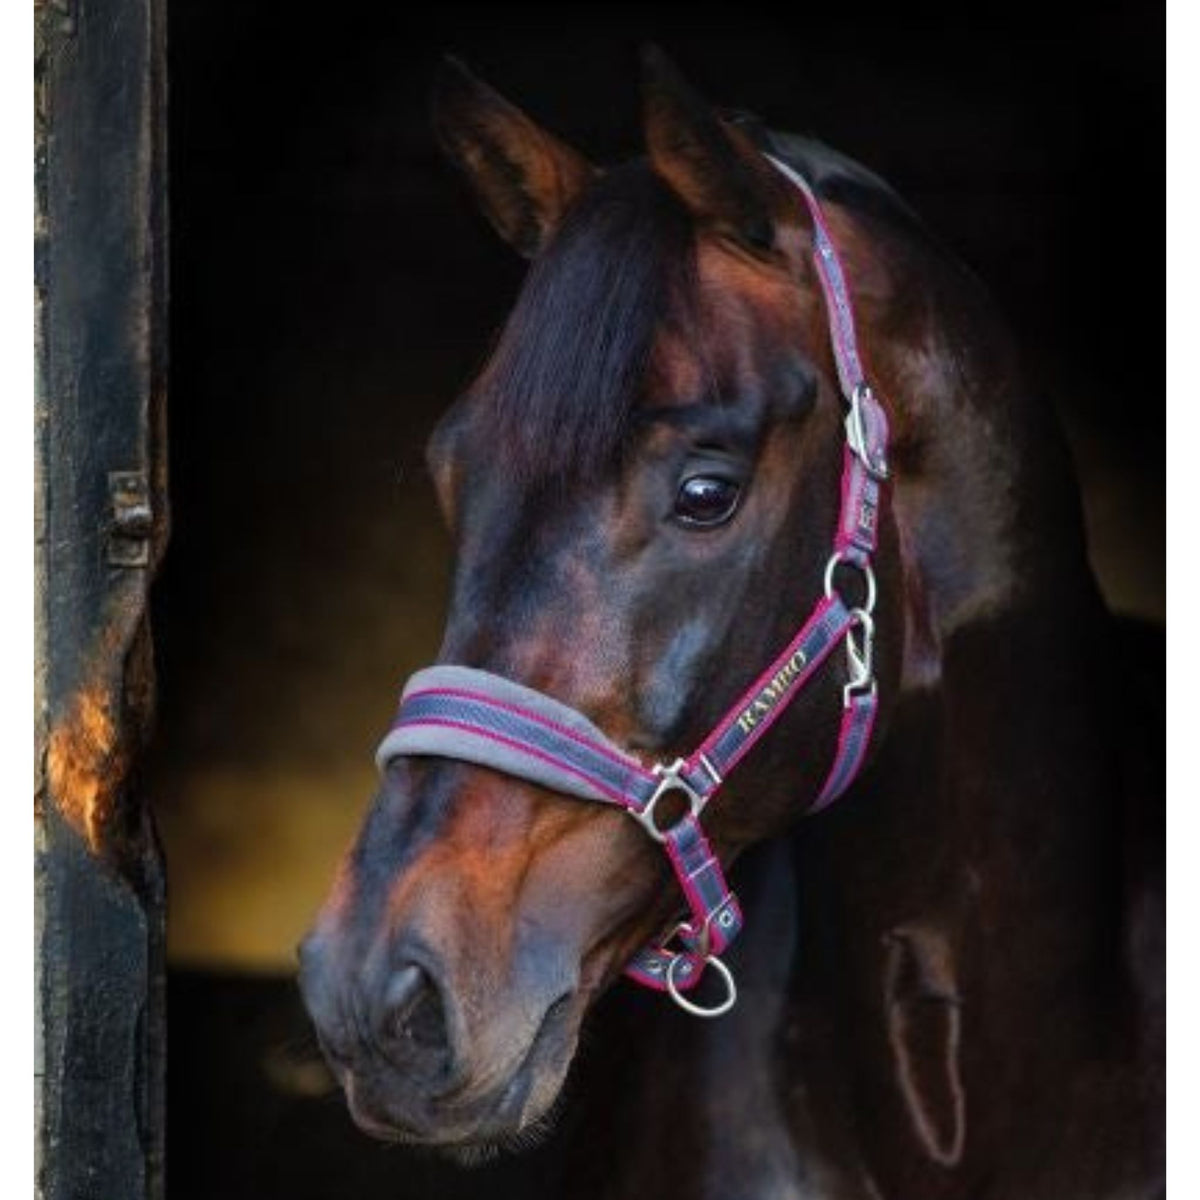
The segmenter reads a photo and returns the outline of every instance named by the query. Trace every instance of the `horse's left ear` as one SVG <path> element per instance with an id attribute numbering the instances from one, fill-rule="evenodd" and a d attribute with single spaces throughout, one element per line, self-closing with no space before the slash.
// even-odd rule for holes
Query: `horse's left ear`
<path id="1" fill-rule="evenodd" d="M 501 236 L 526 257 L 532 257 L 546 241 L 567 209 L 596 174 L 593 167 L 580 155 L 545 130 L 474 75 L 457 59 L 446 57 L 435 79 L 432 101 L 434 129 L 444 150 L 470 181 L 485 214 Z"/>
<path id="2" fill-rule="evenodd" d="M 695 92 L 657 46 L 647 45 L 642 50 L 644 108 L 647 145 L 653 168 L 701 221 L 738 241 L 753 251 L 766 252 L 774 246 L 777 223 L 795 208 L 781 179 L 741 128 L 723 119 Z"/>

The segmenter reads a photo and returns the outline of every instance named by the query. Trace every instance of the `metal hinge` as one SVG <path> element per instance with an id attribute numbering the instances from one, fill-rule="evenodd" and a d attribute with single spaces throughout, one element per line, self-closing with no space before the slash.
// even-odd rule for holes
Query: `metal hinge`
<path id="1" fill-rule="evenodd" d="M 149 564 L 153 519 L 147 473 L 142 471 L 113 471 L 108 474 L 108 488 L 111 510 L 107 546 L 107 562 L 116 567 L 144 567 Z"/>
<path id="2" fill-rule="evenodd" d="M 46 32 L 53 32 L 67 36 L 73 36 L 77 28 L 77 10 L 78 0 L 34 0 L 35 19 L 41 17 Z"/>

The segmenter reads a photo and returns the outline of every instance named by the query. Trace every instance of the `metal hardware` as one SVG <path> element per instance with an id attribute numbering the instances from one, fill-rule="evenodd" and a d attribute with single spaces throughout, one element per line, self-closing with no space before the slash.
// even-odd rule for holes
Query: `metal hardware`
<path id="1" fill-rule="evenodd" d="M 886 461 L 881 454 L 873 458 L 870 453 L 862 408 L 865 401 L 874 402 L 873 392 L 865 381 L 860 381 L 852 390 L 849 400 L 849 409 L 845 421 L 845 434 L 849 447 L 872 475 L 881 480 L 887 479 L 889 473 Z"/>
<path id="2" fill-rule="evenodd" d="M 848 557 L 841 551 L 835 551 L 827 562 L 824 575 L 824 590 L 826 599 L 830 599 L 835 595 L 834 572 L 841 563 L 855 568 L 863 575 L 866 588 L 866 595 L 864 604 L 853 611 L 870 616 L 874 611 L 877 595 L 875 576 L 870 563 L 860 563 Z"/>
<path id="3" fill-rule="evenodd" d="M 714 1018 L 722 1015 L 732 1009 L 737 1000 L 737 989 L 732 973 L 717 955 L 704 955 L 703 962 L 705 967 L 713 967 L 724 983 L 727 993 L 724 999 L 715 1006 L 706 1008 L 696 1004 L 681 993 L 675 982 L 675 971 L 680 962 L 689 961 L 682 954 L 671 959 L 666 972 L 665 980 L 668 993 L 678 1006 L 692 1015 L 705 1018 Z"/>
<path id="4" fill-rule="evenodd" d="M 149 563 L 153 521 L 148 478 L 144 471 L 113 471 L 108 473 L 108 489 L 111 508 L 107 547 L 107 558 L 109 565 L 117 567 L 145 567 Z"/>
<path id="5" fill-rule="evenodd" d="M 678 939 L 688 953 L 702 957 L 708 957 L 711 952 L 712 940 L 711 928 L 715 924 L 723 931 L 727 931 L 734 922 L 733 906 L 736 899 L 731 892 L 720 906 L 707 914 L 701 928 L 697 931 L 689 921 L 680 921 L 661 944 L 665 946 Z"/>
<path id="6" fill-rule="evenodd" d="M 845 641 L 848 668 L 850 677 L 843 689 L 843 702 L 845 707 L 849 707 L 855 694 L 867 689 L 874 690 L 876 685 L 873 675 L 873 645 L 875 628 L 872 616 L 866 609 L 857 608 L 851 611 L 851 623 L 846 632 Z M 861 649 L 855 642 L 856 627 L 862 630 L 862 644 Z"/>
<path id="7" fill-rule="evenodd" d="M 687 783 L 681 774 L 687 765 L 683 757 L 668 765 L 658 764 L 652 770 L 662 778 L 653 794 L 641 810 L 628 809 L 630 814 L 656 842 L 664 843 L 671 832 L 690 817 L 698 818 L 706 800 Z M 654 818 L 655 808 L 659 800 L 669 792 L 680 792 L 688 799 L 689 812 L 680 818 L 676 824 L 664 830 L 659 828 Z"/>
<path id="8" fill-rule="evenodd" d="M 707 919 L 700 931 L 696 932 L 689 921 L 680 921 L 662 943 L 665 946 L 678 939 L 689 954 L 705 957 L 710 953 L 710 934 Z"/>

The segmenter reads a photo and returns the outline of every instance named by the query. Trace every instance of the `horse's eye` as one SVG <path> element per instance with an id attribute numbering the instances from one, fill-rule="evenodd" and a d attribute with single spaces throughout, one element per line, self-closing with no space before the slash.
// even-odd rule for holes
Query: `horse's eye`
<path id="1" fill-rule="evenodd" d="M 717 476 L 697 475 L 684 480 L 677 494 L 674 508 L 675 516 L 685 524 L 699 526 L 714 526 L 722 524 L 732 516 L 737 506 L 741 491 L 739 483 Z"/>

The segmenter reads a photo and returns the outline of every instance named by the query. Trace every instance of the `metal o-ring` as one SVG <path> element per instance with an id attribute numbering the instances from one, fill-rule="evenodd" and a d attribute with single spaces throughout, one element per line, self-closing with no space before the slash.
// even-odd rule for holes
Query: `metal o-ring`
<path id="1" fill-rule="evenodd" d="M 859 563 L 836 551 L 827 561 L 824 577 L 824 591 L 827 599 L 832 599 L 836 590 L 834 586 L 834 573 L 839 565 L 844 564 L 858 570 L 864 578 L 867 594 L 863 605 L 858 606 L 869 615 L 874 612 L 877 596 L 876 580 L 870 563 Z"/>
<path id="2" fill-rule="evenodd" d="M 731 970 L 715 955 L 708 955 L 703 959 L 705 967 L 711 966 L 715 968 L 727 988 L 727 994 L 724 1000 L 710 1008 L 705 1008 L 686 998 L 678 989 L 674 980 L 675 967 L 685 959 L 686 955 L 678 955 L 671 959 L 666 974 L 666 984 L 668 992 L 677 1005 L 692 1015 L 704 1018 L 714 1018 L 722 1015 L 732 1009 L 737 999 L 736 985 Z"/>

